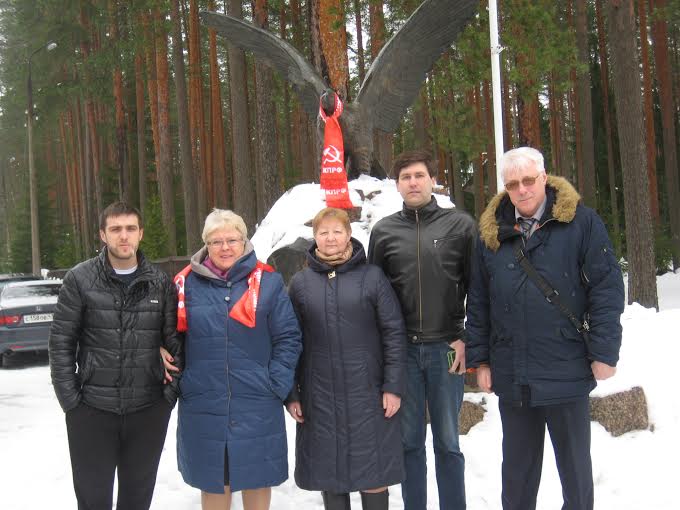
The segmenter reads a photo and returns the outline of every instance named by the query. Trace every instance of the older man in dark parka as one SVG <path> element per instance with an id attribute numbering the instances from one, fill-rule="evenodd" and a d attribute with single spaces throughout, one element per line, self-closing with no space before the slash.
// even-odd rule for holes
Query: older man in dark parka
<path id="1" fill-rule="evenodd" d="M 468 299 L 466 337 L 468 366 L 477 367 L 477 381 L 483 390 L 497 393 L 503 428 L 502 501 L 504 510 L 534 510 L 541 473 L 545 429 L 547 424 L 554 450 L 563 490 L 564 509 L 593 509 L 593 488 L 590 442 L 589 394 L 599 380 L 614 376 L 618 359 L 622 333 L 620 318 L 624 305 L 624 291 L 622 277 L 603 222 L 594 211 L 579 204 L 579 194 L 565 179 L 546 175 L 541 152 L 524 147 L 507 152 L 502 158 L 501 169 L 506 190 L 492 200 L 480 220 L 480 236 L 475 255 Z M 520 262 L 518 247 L 534 269 L 555 292 L 550 300 Z M 556 294 L 564 309 L 555 305 Z"/>

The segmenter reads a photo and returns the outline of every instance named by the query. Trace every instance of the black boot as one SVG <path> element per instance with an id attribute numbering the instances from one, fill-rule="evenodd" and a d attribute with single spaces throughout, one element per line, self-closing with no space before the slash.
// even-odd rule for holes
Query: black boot
<path id="1" fill-rule="evenodd" d="M 349 494 L 347 493 L 336 494 L 325 491 L 322 491 L 322 496 L 325 510 L 351 510 Z"/>
<path id="2" fill-rule="evenodd" d="M 388 510 L 389 504 L 389 495 L 388 490 L 384 490 L 386 491 L 375 493 L 369 493 L 361 492 L 362 510 Z"/>

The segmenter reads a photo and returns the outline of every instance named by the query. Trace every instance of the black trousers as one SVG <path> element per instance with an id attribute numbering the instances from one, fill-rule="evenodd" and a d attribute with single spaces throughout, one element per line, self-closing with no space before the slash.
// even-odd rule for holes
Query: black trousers
<path id="1" fill-rule="evenodd" d="M 564 504 L 562 510 L 593 510 L 593 489 L 592 466 L 590 454 L 591 432 L 590 425 L 589 402 L 587 396 L 577 401 L 561 404 L 536 407 L 514 407 L 510 404 L 499 404 L 503 430 L 502 495 L 503 510 L 534 510 L 541 476 L 546 424 L 555 453 L 557 467 L 561 481 Z"/>
<path id="2" fill-rule="evenodd" d="M 166 400 L 162 399 L 150 407 L 134 413 L 121 415 L 101 410 L 82 404 L 66 413 L 66 421 L 74 485 L 79 510 L 111 510 L 115 472 L 118 471 L 118 485 L 117 510 L 144 510 L 149 508 L 152 499 L 158 467 L 172 407 Z"/>

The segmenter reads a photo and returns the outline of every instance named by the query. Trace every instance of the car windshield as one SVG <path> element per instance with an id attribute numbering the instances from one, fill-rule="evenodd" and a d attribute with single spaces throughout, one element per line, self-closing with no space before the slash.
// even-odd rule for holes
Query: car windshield
<path id="1" fill-rule="evenodd" d="M 37 285 L 33 286 L 26 286 L 6 287 L 2 292 L 2 300 L 9 299 L 40 297 L 50 297 L 52 296 L 57 297 L 59 294 L 60 285 Z"/>

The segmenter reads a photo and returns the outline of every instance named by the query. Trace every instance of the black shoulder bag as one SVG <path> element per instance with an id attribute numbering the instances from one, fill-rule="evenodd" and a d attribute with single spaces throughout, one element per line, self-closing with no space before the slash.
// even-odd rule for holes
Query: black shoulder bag
<path id="1" fill-rule="evenodd" d="M 583 338 L 588 352 L 590 352 L 590 327 L 587 313 L 583 320 L 579 320 L 575 315 L 561 300 L 558 292 L 544 277 L 540 275 L 526 257 L 523 248 L 523 238 L 519 235 L 515 240 L 513 246 L 513 250 L 516 260 L 520 266 L 525 272 L 530 280 L 536 285 L 543 294 L 548 302 L 552 304 L 565 316 L 566 316 Z"/>

